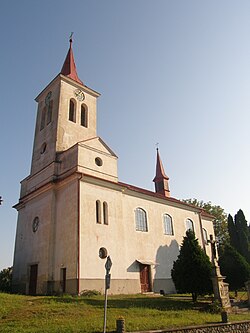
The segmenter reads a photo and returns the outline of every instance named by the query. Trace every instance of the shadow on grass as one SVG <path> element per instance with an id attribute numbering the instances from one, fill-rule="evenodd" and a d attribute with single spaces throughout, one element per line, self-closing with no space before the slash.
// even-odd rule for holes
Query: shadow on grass
<path id="1" fill-rule="evenodd" d="M 181 297 L 177 297 L 172 295 L 168 296 L 154 296 L 154 297 L 138 295 L 138 296 L 129 297 L 119 296 L 108 296 L 108 308 L 120 309 L 139 308 L 156 309 L 161 311 L 174 310 L 187 310 L 191 309 L 200 310 L 204 309 L 207 303 L 199 301 L 195 303 L 192 302 L 190 297 L 186 296 Z M 55 297 L 43 298 L 46 302 L 51 303 L 51 302 L 60 303 L 84 304 L 92 306 L 98 308 L 103 308 L 104 304 L 104 296 L 88 297 L 61 296 L 60 296 Z"/>
<path id="2" fill-rule="evenodd" d="M 204 307 L 204 302 L 198 302 L 194 304 L 190 299 L 177 299 L 165 297 L 147 297 L 138 296 L 138 297 L 116 299 L 118 298 L 108 298 L 108 307 L 111 308 L 123 309 L 134 308 L 140 308 L 155 309 L 163 311 L 170 310 L 179 310 L 196 309 L 198 310 Z M 96 307 L 103 307 L 104 301 L 103 299 L 85 298 L 84 301 L 87 304 Z"/>

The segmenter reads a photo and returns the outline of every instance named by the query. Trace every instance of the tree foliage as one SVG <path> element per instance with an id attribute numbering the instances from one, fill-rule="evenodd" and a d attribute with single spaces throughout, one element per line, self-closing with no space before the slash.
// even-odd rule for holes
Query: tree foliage
<path id="1" fill-rule="evenodd" d="M 0 273 L 0 291 L 9 293 L 10 292 L 11 292 L 12 273 L 12 267 L 11 267 L 3 269 Z"/>
<path id="2" fill-rule="evenodd" d="M 224 248 L 223 252 L 220 257 L 219 263 L 221 270 L 222 275 L 227 276 L 225 281 L 229 283 L 230 290 L 236 291 L 244 286 L 245 282 L 250 279 L 250 266 L 243 256 L 237 252 L 237 250 L 231 245 L 227 244 Z"/>
<path id="3" fill-rule="evenodd" d="M 212 292 L 212 285 L 210 277 L 211 277 L 212 267 L 211 263 L 208 257 L 202 249 L 198 243 L 198 239 L 195 236 L 194 231 L 188 230 L 183 240 L 178 258 L 174 263 L 171 273 L 176 289 L 180 293 L 192 293 L 193 302 L 197 300 L 197 296 L 207 294 Z"/>
<path id="4" fill-rule="evenodd" d="M 247 261 L 250 265 L 250 230 L 244 215 L 243 211 L 240 209 L 235 216 L 233 221 L 232 217 L 229 213 L 228 220 L 228 228 L 231 246 L 235 248 Z"/>
<path id="5" fill-rule="evenodd" d="M 213 205 L 209 200 L 209 202 L 199 201 L 198 200 L 194 198 L 195 199 L 190 199 L 182 200 L 185 202 L 189 204 L 193 205 L 202 209 L 208 213 L 214 216 L 215 218 L 213 222 L 214 230 L 217 243 L 219 247 L 219 251 L 226 244 L 229 238 L 227 224 L 227 215 L 224 210 L 224 209 L 217 205 Z"/>

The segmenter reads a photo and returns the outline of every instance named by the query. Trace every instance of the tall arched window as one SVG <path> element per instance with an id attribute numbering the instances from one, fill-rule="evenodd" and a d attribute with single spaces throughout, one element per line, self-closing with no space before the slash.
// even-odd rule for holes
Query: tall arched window
<path id="1" fill-rule="evenodd" d="M 96 223 L 101 223 L 101 203 L 98 199 L 96 202 Z"/>
<path id="2" fill-rule="evenodd" d="M 194 228 L 193 221 L 191 219 L 187 219 L 186 222 L 186 231 L 189 230 L 193 231 L 194 233 Z"/>
<path id="3" fill-rule="evenodd" d="M 147 220 L 147 216 L 145 211 L 141 208 L 136 208 L 135 212 L 136 228 L 137 231 L 142 231 L 146 232 L 148 231 Z"/>
<path id="4" fill-rule="evenodd" d="M 42 111 L 41 118 L 40 130 L 42 130 L 45 126 L 46 112 L 46 107 L 44 107 Z"/>
<path id="5" fill-rule="evenodd" d="M 204 241 L 207 246 L 208 243 L 208 237 L 207 232 L 205 228 L 202 228 L 203 235 Z"/>
<path id="6" fill-rule="evenodd" d="M 81 126 L 88 127 L 88 113 L 86 105 L 82 104 L 81 107 Z"/>
<path id="7" fill-rule="evenodd" d="M 72 99 L 70 99 L 69 108 L 69 120 L 73 122 L 76 122 L 76 108 L 75 101 Z"/>
<path id="8" fill-rule="evenodd" d="M 164 230 L 164 234 L 169 235 L 174 235 L 173 228 L 172 217 L 170 215 L 166 214 L 164 214 L 163 217 Z"/>
<path id="9" fill-rule="evenodd" d="M 50 100 L 49 102 L 48 109 L 47 120 L 47 124 L 49 124 L 51 122 L 52 118 L 53 101 L 54 100 Z"/>
<path id="10" fill-rule="evenodd" d="M 108 225 L 108 206 L 107 202 L 103 202 L 103 223 L 106 225 Z"/>

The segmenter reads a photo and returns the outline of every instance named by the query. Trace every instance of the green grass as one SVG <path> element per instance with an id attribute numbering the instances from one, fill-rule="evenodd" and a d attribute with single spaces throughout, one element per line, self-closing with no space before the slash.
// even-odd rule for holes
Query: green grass
<path id="1" fill-rule="evenodd" d="M 59 333 L 78 332 L 87 333 L 102 332 L 103 326 L 103 311 L 104 300 L 103 296 L 83 297 L 74 297 L 68 296 L 60 297 L 38 296 L 37 297 L 5 294 L 0 293 L 0 333 L 13 332 L 28 333 Z M 171 295 L 166 297 L 160 296 L 130 295 L 108 296 L 107 327 L 107 332 L 115 331 L 116 323 L 116 319 L 122 315 L 125 319 L 127 332 L 132 331 L 169 328 L 191 325 L 220 322 L 221 318 L 220 314 L 212 314 L 204 310 L 209 303 L 209 299 L 201 299 L 197 304 L 193 304 L 190 297 L 186 295 L 181 296 Z M 249 312 L 245 314 L 229 315 L 229 320 L 234 321 L 250 319 Z"/>

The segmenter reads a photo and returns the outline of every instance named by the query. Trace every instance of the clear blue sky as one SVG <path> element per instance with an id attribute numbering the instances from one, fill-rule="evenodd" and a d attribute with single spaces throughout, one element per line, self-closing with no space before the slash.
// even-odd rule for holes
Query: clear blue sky
<path id="1" fill-rule="evenodd" d="M 1 152 L 0 193 L 4 200 L 0 210 L 0 269 L 12 265 L 17 213 L 11 206 L 18 202 L 20 187 L 19 182 L 29 174 L 31 159 L 36 111 L 35 96 L 59 73 L 69 47 L 68 39 L 70 32 L 74 32 L 73 48 L 79 76 L 85 84 L 101 93 L 98 105 L 98 133 L 119 157 L 119 180 L 152 190 L 155 170 L 155 144 L 159 142 L 160 153 L 166 172 L 170 178 L 171 195 L 177 199 L 192 198 L 211 202 L 224 208 L 227 213 L 235 214 L 240 207 L 247 217 L 250 221 L 250 19 L 250 0 L 188 0 L 98 0 L 52 0 L 24 0 L 20 1 L 2 0 L 0 4 L 1 55 L 0 62 L 1 121 L 0 126 Z"/>

